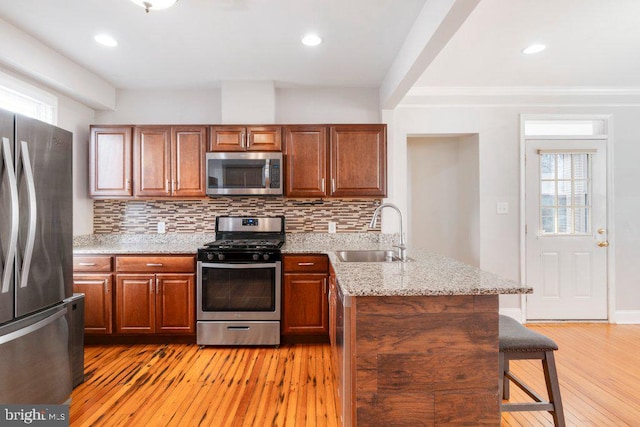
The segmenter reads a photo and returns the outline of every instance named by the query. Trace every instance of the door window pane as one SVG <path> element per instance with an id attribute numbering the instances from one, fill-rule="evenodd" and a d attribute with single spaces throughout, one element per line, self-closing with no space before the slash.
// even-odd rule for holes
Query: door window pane
<path id="1" fill-rule="evenodd" d="M 591 227 L 590 221 L 591 209 L 591 172 L 590 167 L 592 154 L 586 153 L 568 153 L 564 152 L 552 153 L 540 153 L 540 232 L 545 235 L 560 235 L 589 234 Z"/>

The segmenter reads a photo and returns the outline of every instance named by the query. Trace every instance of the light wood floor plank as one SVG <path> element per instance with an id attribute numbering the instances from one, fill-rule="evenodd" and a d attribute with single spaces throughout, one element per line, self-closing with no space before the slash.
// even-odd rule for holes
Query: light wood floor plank
<path id="1" fill-rule="evenodd" d="M 209 347 L 202 349 L 195 345 L 172 344 L 168 345 L 135 345 L 87 346 L 85 350 L 85 382 L 73 391 L 70 413 L 72 426 L 262 426 L 339 426 L 330 347 L 326 344 L 289 345 L 278 348 L 227 348 Z M 538 324 L 529 327 L 554 339 L 561 348 L 555 353 L 567 424 L 571 426 L 640 426 L 640 401 L 637 397 L 640 381 L 640 325 L 576 324 Z M 544 427 L 553 425 L 551 415 L 541 412 L 503 413 L 502 425 L 512 427 Z M 546 396 L 540 361 L 518 361 L 511 363 L 514 373 L 532 386 L 542 395 Z M 512 387 L 512 401 L 526 397 L 516 387 Z"/>

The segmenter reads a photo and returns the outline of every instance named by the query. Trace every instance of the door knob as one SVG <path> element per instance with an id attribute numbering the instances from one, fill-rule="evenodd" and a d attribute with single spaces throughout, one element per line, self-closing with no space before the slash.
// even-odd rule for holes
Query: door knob
<path id="1" fill-rule="evenodd" d="M 607 241 L 600 241 L 602 242 L 598 242 L 598 246 L 601 247 L 607 247 L 609 246 L 609 242 Z"/>

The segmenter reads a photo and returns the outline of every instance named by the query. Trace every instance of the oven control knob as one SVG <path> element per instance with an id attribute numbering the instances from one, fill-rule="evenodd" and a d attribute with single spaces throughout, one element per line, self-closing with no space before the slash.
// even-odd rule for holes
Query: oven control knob
<path id="1" fill-rule="evenodd" d="M 259 255 L 258 253 L 254 253 L 252 256 L 252 258 L 254 261 L 258 261 L 259 259 Z"/>
<path id="2" fill-rule="evenodd" d="M 220 253 L 218 254 L 217 255 L 217 259 L 221 261 L 225 259 L 225 255 L 221 253 Z"/>
<path id="3" fill-rule="evenodd" d="M 208 260 L 213 260 L 214 258 L 214 254 L 210 253 L 207 253 L 206 256 Z"/>
<path id="4" fill-rule="evenodd" d="M 270 255 L 268 254 L 270 253 L 264 253 L 263 256 L 262 256 L 265 261 L 269 260 Z"/>

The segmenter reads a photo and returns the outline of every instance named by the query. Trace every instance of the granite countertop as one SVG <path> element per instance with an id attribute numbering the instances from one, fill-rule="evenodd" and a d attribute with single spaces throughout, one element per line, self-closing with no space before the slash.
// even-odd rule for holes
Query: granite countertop
<path id="1" fill-rule="evenodd" d="M 521 294 L 532 292 L 532 288 L 444 256 L 421 249 L 409 248 L 407 253 L 411 260 L 404 262 L 341 262 L 334 251 L 346 250 L 390 249 L 397 236 L 377 233 L 342 233 L 334 234 L 312 233 L 294 233 L 287 235 L 287 240 L 282 249 L 282 253 L 316 253 L 327 254 L 334 268 L 339 285 L 345 296 L 403 296 L 458 295 Z M 198 248 L 215 239 L 215 235 L 210 233 L 200 233 L 186 234 L 175 233 L 156 235 L 124 235 L 113 234 L 80 236 L 74 237 L 74 254 L 141 254 L 148 253 L 171 254 L 195 254 Z"/>

